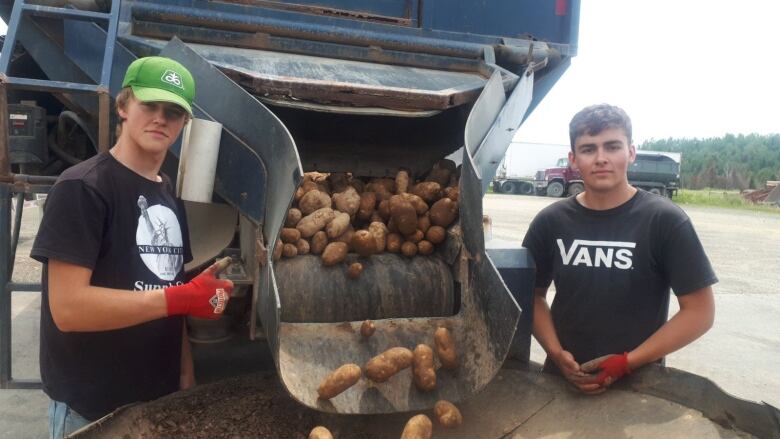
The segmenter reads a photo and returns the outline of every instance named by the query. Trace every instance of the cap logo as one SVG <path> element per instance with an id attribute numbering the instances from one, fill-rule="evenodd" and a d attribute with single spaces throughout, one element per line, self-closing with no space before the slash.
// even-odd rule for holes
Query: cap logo
<path id="1" fill-rule="evenodd" d="M 161 79 L 162 81 L 183 89 L 184 89 L 181 77 L 179 74 L 172 70 L 166 70 L 163 75 Z"/>

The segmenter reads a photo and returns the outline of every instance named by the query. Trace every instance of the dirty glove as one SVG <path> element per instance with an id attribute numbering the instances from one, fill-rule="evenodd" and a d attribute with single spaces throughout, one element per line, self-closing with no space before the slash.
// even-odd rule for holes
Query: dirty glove
<path id="1" fill-rule="evenodd" d="M 188 283 L 169 287 L 164 289 L 168 315 L 188 315 L 208 319 L 218 319 L 224 311 L 233 288 L 233 283 L 229 280 L 217 279 L 216 276 L 230 264 L 230 258 L 224 258 L 206 269 Z"/>
<path id="2" fill-rule="evenodd" d="M 621 355 L 612 354 L 597 358 L 586 363 L 581 366 L 581 370 L 586 373 L 594 373 L 600 371 L 591 382 L 599 385 L 606 386 L 610 385 L 625 375 L 630 373 L 628 362 L 628 352 Z"/>

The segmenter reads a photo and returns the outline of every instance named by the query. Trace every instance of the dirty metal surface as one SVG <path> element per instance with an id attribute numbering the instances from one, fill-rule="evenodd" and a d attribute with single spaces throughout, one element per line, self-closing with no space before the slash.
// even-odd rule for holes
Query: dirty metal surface
<path id="1" fill-rule="evenodd" d="M 184 201 L 187 223 L 190 234 L 199 238 L 191 241 L 190 245 L 194 261 L 185 264 L 185 270 L 190 270 L 197 267 L 214 258 L 229 245 L 234 236 L 238 217 L 238 211 L 231 206 L 224 204 Z"/>
<path id="2" fill-rule="evenodd" d="M 351 253 L 345 262 L 332 267 L 323 267 L 321 257 L 317 255 L 305 255 L 277 261 L 274 266 L 280 296 L 283 322 L 334 322 L 384 318 L 449 316 L 454 314 L 454 281 L 448 265 L 438 258 L 418 256 L 410 259 L 397 254 L 385 253 L 362 259 Z M 353 262 L 360 262 L 363 266 L 363 271 L 357 279 L 350 279 L 347 275 L 347 266 Z"/>
<path id="3" fill-rule="evenodd" d="M 176 34 L 192 42 L 191 47 L 202 56 L 225 71 L 232 79 L 257 95 L 294 105 L 299 101 L 367 107 L 377 107 L 409 111 L 441 110 L 474 101 L 491 73 L 498 72 L 504 86 L 511 87 L 518 80 L 517 76 L 496 66 L 489 66 L 482 62 L 457 60 L 441 60 L 438 68 L 428 68 L 394 65 L 391 52 L 378 50 L 371 62 L 313 56 L 273 51 L 277 47 L 257 47 L 247 48 L 219 46 L 219 42 L 212 33 L 200 39 L 182 32 L 146 32 L 144 36 L 161 39 L 170 34 Z M 157 48 L 162 41 L 144 37 L 139 41 Z M 134 31 L 138 32 L 144 28 L 136 26 Z"/>

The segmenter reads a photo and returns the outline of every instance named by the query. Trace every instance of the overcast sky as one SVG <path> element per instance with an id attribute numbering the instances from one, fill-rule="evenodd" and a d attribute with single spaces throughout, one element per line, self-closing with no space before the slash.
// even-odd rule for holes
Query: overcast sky
<path id="1" fill-rule="evenodd" d="M 582 0 L 580 22 L 579 50 L 569 69 L 519 130 L 515 141 L 568 144 L 568 122 L 577 111 L 590 104 L 605 102 L 623 107 L 632 118 L 635 144 L 652 138 L 683 137 L 717 137 L 727 133 L 742 134 L 754 133 L 765 134 L 780 132 L 780 59 L 778 55 L 780 8 L 780 0 Z"/>

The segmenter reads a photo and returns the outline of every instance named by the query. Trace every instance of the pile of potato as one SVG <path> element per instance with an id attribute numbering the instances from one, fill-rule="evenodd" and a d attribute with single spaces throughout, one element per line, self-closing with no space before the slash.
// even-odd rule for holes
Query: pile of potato
<path id="1" fill-rule="evenodd" d="M 364 179 L 345 173 L 305 173 L 303 182 L 296 192 L 294 205 L 288 212 L 286 220 L 273 254 L 274 260 L 310 253 L 320 255 L 325 266 L 333 266 L 343 261 L 350 252 L 366 257 L 383 252 L 399 253 L 407 257 L 431 254 L 437 245 L 445 241 L 447 234 L 445 229 L 457 219 L 459 194 L 458 186 L 459 170 L 452 161 L 444 159 L 438 162 L 421 181 L 413 182 L 408 171 L 400 169 L 395 178 L 380 178 Z M 356 278 L 362 270 L 362 265 L 358 262 L 349 267 L 349 277 Z"/>
<path id="2" fill-rule="evenodd" d="M 407 368 L 412 368 L 413 381 L 418 391 L 429 392 L 436 389 L 436 369 L 434 359 L 434 350 L 428 344 L 418 344 L 414 351 L 404 347 L 393 347 L 370 359 L 363 368 L 356 364 L 345 364 L 330 373 L 321 383 L 317 391 L 320 399 L 326 400 L 335 397 L 360 381 L 363 375 L 371 381 L 377 383 L 384 383 L 391 379 L 394 375 Z M 450 331 L 445 327 L 438 327 L 434 334 L 435 352 L 443 369 L 453 370 L 460 366 L 454 340 Z M 462 424 L 462 415 L 455 405 L 447 401 L 441 400 L 434 405 L 434 414 L 440 426 L 447 428 L 456 428 Z M 402 439 L 427 439 L 431 437 L 433 424 L 425 414 L 419 414 L 408 420 L 402 435 Z M 360 332 L 363 337 L 371 337 L 377 328 L 370 320 L 366 320 L 361 326 Z M 330 434 L 326 428 L 319 426 L 310 434 L 309 439 L 324 439 L 333 436 L 319 435 L 320 432 Z"/>

